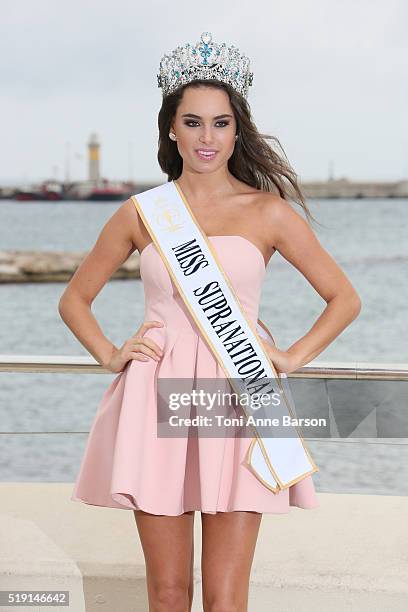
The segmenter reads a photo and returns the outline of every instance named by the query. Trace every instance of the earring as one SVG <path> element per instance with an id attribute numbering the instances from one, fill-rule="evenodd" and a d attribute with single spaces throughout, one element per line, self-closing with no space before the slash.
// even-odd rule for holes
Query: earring
<path id="1" fill-rule="evenodd" d="M 169 138 L 174 141 L 178 140 L 177 139 L 176 135 L 172 132 L 169 133 Z"/>
<path id="2" fill-rule="evenodd" d="M 235 137 L 235 140 L 237 140 L 239 136 L 238 133 Z"/>

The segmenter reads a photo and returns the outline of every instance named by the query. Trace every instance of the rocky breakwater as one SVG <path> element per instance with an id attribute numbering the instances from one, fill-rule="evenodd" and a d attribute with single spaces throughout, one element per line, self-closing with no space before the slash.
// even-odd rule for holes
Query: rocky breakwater
<path id="1" fill-rule="evenodd" d="M 87 255 L 87 251 L 40 251 L 34 250 L 30 251 L 9 250 L 0 252 L 0 283 L 53 282 L 68 282 L 77 268 Z M 139 253 L 135 251 L 114 273 L 111 278 L 115 279 L 140 278 Z"/>

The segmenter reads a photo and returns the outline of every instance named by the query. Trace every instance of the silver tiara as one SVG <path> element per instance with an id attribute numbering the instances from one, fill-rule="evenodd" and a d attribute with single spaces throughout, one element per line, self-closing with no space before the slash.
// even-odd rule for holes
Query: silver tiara
<path id="1" fill-rule="evenodd" d="M 250 62 L 248 57 L 241 55 L 240 51 L 233 45 L 229 46 L 224 42 L 220 44 L 214 43 L 210 32 L 202 32 L 200 39 L 194 46 L 189 43 L 177 47 L 169 54 L 165 54 L 160 61 L 159 73 L 157 74 L 158 86 L 162 88 L 163 97 L 174 91 L 179 87 L 196 79 L 216 79 L 228 83 L 242 95 L 246 98 L 248 94 L 248 87 L 253 83 L 253 75 L 249 67 Z"/>

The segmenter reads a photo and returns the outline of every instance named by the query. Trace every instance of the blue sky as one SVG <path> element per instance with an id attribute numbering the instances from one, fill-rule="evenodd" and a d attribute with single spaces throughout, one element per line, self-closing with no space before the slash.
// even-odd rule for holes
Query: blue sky
<path id="1" fill-rule="evenodd" d="M 406 115 L 408 104 L 408 45 L 407 41 L 408 3 L 403 0 L 301 0 L 237 2 L 152 2 L 64 0 L 3 1 L 0 29 L 1 140 L 0 184 L 28 182 L 54 177 L 64 178 L 68 156 L 71 179 L 84 179 L 87 175 L 87 142 L 91 132 L 96 131 L 101 141 L 101 173 L 106 178 L 161 181 L 166 180 L 157 163 L 157 115 L 161 102 L 161 91 L 157 86 L 156 74 L 161 56 L 181 44 L 198 41 L 202 31 L 211 31 L 215 41 L 233 44 L 250 57 L 255 79 L 248 98 L 254 119 L 260 131 L 277 136 L 300 180 L 325 180 L 331 163 L 334 176 L 360 180 L 396 180 L 408 177 L 408 123 Z"/>

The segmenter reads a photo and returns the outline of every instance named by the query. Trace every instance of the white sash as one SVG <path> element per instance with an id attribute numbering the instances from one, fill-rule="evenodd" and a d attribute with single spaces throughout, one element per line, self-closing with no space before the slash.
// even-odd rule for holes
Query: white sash
<path id="1" fill-rule="evenodd" d="M 254 393 L 280 393 L 279 416 L 293 417 L 287 382 L 285 391 L 282 383 L 284 374 L 279 375 L 259 338 L 260 335 L 273 342 L 272 334 L 267 334 L 258 324 L 255 330 L 243 309 L 211 243 L 198 224 L 178 184 L 173 180 L 133 196 L 132 199 L 171 277 L 200 331 L 238 396 L 244 393 L 246 397 Z M 262 484 L 275 493 L 292 485 L 318 470 L 295 425 L 285 427 L 286 437 L 262 437 L 254 425 L 255 436 L 249 448 L 246 465 Z M 211 308 L 205 311 L 198 301 L 210 282 L 219 290 L 218 310 L 222 307 L 224 318 L 219 317 Z M 233 342 L 240 344 L 236 352 L 241 355 L 234 361 Z M 191 265 L 187 266 L 181 261 L 189 261 L 189 253 Z M 269 417 L 277 406 L 272 406 Z"/>

